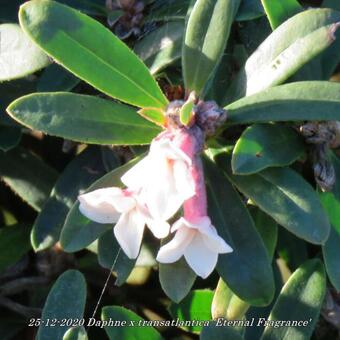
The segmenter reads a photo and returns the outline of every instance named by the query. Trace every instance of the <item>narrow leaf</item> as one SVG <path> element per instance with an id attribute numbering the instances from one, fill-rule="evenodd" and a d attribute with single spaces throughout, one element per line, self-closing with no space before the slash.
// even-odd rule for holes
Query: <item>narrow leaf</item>
<path id="1" fill-rule="evenodd" d="M 65 221 L 68 212 L 76 200 L 79 193 L 86 189 L 96 180 L 105 174 L 101 153 L 99 148 L 88 148 L 72 161 L 71 161 L 59 177 L 44 207 L 38 216 L 33 226 L 31 237 L 33 247 L 36 251 L 40 251 L 52 246 L 59 240 L 60 233 Z"/>
<path id="2" fill-rule="evenodd" d="M 211 320 L 211 305 L 213 297 L 213 292 L 210 290 L 195 290 L 190 292 L 186 298 L 179 304 L 171 303 L 168 309 L 173 319 L 177 319 L 185 321 L 190 320 L 194 320 L 207 321 Z M 197 332 L 201 331 L 202 327 L 193 325 L 192 327 L 191 325 L 182 327 L 186 330 L 192 332 Z"/>
<path id="3" fill-rule="evenodd" d="M 54 284 L 48 296 L 44 306 L 41 319 L 45 321 L 55 319 L 60 321 L 63 319 L 82 319 L 85 307 L 86 297 L 86 284 L 84 276 L 79 271 L 73 270 L 68 270 L 61 275 Z M 63 336 L 69 327 L 57 324 L 53 327 L 43 323 L 39 328 L 37 336 L 37 340 L 59 340 L 63 339 Z"/>
<path id="4" fill-rule="evenodd" d="M 267 326 L 261 339 L 285 339 L 304 340 L 310 338 L 317 322 L 326 291 L 326 279 L 323 264 L 317 259 L 313 259 L 308 261 L 295 271 L 282 289 L 278 298 L 269 317 L 268 322 L 282 321 L 283 320 L 292 322 L 303 321 L 307 322 L 304 326 L 277 327 Z M 291 307 L 294 302 L 294 308 Z"/>
<path id="5" fill-rule="evenodd" d="M 183 45 L 182 60 L 185 86 L 187 90 L 195 91 L 198 96 L 203 89 L 207 81 L 210 77 L 214 69 L 218 64 L 222 56 L 228 40 L 231 26 L 240 3 L 240 0 L 217 0 L 211 1 L 197 0 L 192 10 L 188 21 Z"/>
<path id="6" fill-rule="evenodd" d="M 274 87 L 263 91 L 255 95 L 243 98 L 225 107 L 229 111 L 228 122 L 232 124 L 243 124 L 255 122 L 280 121 L 301 121 L 305 120 L 309 121 L 318 120 L 340 120 L 340 83 L 322 81 L 309 81 L 305 82 L 298 82 Z"/>
<path id="7" fill-rule="evenodd" d="M 329 9 L 311 9 L 296 15 L 277 28 L 256 50 L 249 58 L 230 87 L 227 102 L 230 102 L 236 99 L 254 94 L 273 86 L 281 84 L 294 74 L 305 64 L 311 60 L 335 42 L 335 33 L 339 26 L 340 18 L 340 13 Z"/>
<path id="8" fill-rule="evenodd" d="M 303 10 L 297 0 L 286 0 L 282 1 L 278 0 L 261 0 L 267 16 L 271 26 L 273 30 L 289 18 Z"/>
<path id="9" fill-rule="evenodd" d="M 170 22 L 163 25 L 153 31 L 137 42 L 134 48 L 135 53 L 142 59 L 152 74 L 156 74 L 177 60 L 181 58 L 181 53 L 182 39 L 184 31 L 184 21 L 177 21 L 175 22 Z"/>
<path id="10" fill-rule="evenodd" d="M 2 180 L 17 194 L 33 208 L 37 211 L 40 211 L 46 202 L 57 179 L 57 172 L 52 168 L 46 164 L 39 158 L 27 150 L 18 147 L 5 153 L 0 153 L 0 175 Z"/>
<path id="11" fill-rule="evenodd" d="M 206 160 L 205 167 L 208 195 L 209 211 L 209 215 L 220 236 L 232 247 L 233 252 L 228 254 L 220 254 L 217 266 L 217 271 L 233 292 L 245 301 L 253 305 L 265 305 L 269 304 L 273 297 L 274 291 L 274 283 L 273 275 L 267 252 L 250 216 L 241 199 L 229 181 L 215 164 L 210 161 Z"/>
<path id="12" fill-rule="evenodd" d="M 304 154 L 304 144 L 302 139 L 292 128 L 276 124 L 254 124 L 245 130 L 237 142 L 233 151 L 232 158 L 232 169 L 235 174 L 250 174 L 255 173 L 269 167 L 280 167 L 290 165 Z"/>
<path id="13" fill-rule="evenodd" d="M 20 25 L 23 29 L 42 49 L 56 60 L 63 66 L 79 77 L 106 94 L 132 105 L 143 107 L 157 107 L 162 108 L 168 103 L 155 81 L 143 63 L 132 51 L 111 32 L 95 20 L 69 7 L 50 0 L 31 0 L 20 7 L 19 16 Z"/>
<path id="14" fill-rule="evenodd" d="M 215 156 L 215 160 L 221 167 L 235 186 L 265 212 L 269 215 L 281 225 L 297 236 L 311 243 L 318 244 L 324 244 L 328 237 L 330 228 L 329 221 L 313 188 L 296 172 L 288 168 L 273 168 L 265 170 L 257 174 L 246 176 L 233 175 L 231 170 L 230 159 L 227 154 L 223 152 Z"/>
<path id="15" fill-rule="evenodd" d="M 29 37 L 23 32 L 19 25 L 15 24 L 2 24 L 0 27 L 0 81 L 11 80 L 24 77 L 35 72 L 40 69 L 45 67 L 51 62 L 45 53 L 31 41 Z"/>
<path id="16" fill-rule="evenodd" d="M 32 129 L 36 129 L 48 134 L 86 143 L 123 145 L 148 144 L 161 130 L 153 124 L 148 122 L 138 115 L 134 109 L 128 106 L 92 96 L 61 92 L 58 93 L 45 93 L 33 94 L 19 98 L 10 105 L 7 110 L 11 117 L 12 117 L 20 123 Z"/>

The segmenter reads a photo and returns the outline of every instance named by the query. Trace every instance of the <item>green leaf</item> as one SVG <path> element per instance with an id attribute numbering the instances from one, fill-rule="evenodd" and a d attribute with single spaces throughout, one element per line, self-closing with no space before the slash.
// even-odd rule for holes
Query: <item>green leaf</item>
<path id="1" fill-rule="evenodd" d="M 324 0 L 322 3 L 322 7 L 335 9 L 336 10 L 340 11 L 340 3 L 336 0 Z"/>
<path id="2" fill-rule="evenodd" d="M 22 148 L 17 147 L 12 150 L 5 153 L 0 152 L 0 175 L 2 180 L 17 194 L 33 208 L 37 211 L 41 210 L 46 202 L 57 178 L 57 172 L 52 168 L 46 164 L 39 158 L 30 152 Z"/>
<path id="3" fill-rule="evenodd" d="M 35 72 L 40 69 L 47 66 L 50 62 L 50 61 L 46 54 L 39 48 L 28 38 L 17 24 L 1 24 L 0 29 L 1 44 L 0 53 L 0 81 L 11 80 L 24 77 Z"/>
<path id="4" fill-rule="evenodd" d="M 265 305 L 269 304 L 273 297 L 274 291 L 274 286 L 273 275 L 267 252 L 250 216 L 241 199 L 228 180 L 217 166 L 210 161 L 206 160 L 204 164 L 208 191 L 209 215 L 220 236 L 232 247 L 233 252 L 228 254 L 220 254 L 217 266 L 217 271 L 233 292 L 245 301 L 253 305 Z"/>
<path id="5" fill-rule="evenodd" d="M 322 204 L 326 212 L 333 227 L 338 233 L 340 236 L 340 177 L 340 158 L 333 153 L 331 153 L 331 160 L 335 171 L 336 181 L 332 191 L 326 192 L 319 192 L 319 196 Z"/>
<path id="6" fill-rule="evenodd" d="M 16 224 L 0 228 L 0 250 L 1 248 L 0 257 L 0 270 L 2 273 L 5 269 L 19 261 L 22 257 L 24 255 L 31 249 L 29 237 L 30 229 L 26 226 L 20 224 Z"/>
<path id="7" fill-rule="evenodd" d="M 80 81 L 80 79 L 76 77 L 71 73 L 59 65 L 54 63 L 46 68 L 40 77 L 37 86 L 37 92 L 48 92 L 65 91 L 69 91 L 73 89 Z"/>
<path id="8" fill-rule="evenodd" d="M 248 59 L 229 89 L 226 101 L 230 102 L 236 99 L 254 94 L 273 86 L 281 84 L 289 78 L 305 64 L 311 60 L 335 42 L 335 33 L 338 28 L 337 24 L 340 20 L 340 13 L 327 9 L 311 9 L 296 15 L 277 28 L 256 50 Z"/>
<path id="9" fill-rule="evenodd" d="M 4 126 L 0 125 L 0 150 L 5 152 L 10 150 L 18 145 L 20 141 L 22 135 L 21 130 L 20 128 L 9 126 Z"/>
<path id="10" fill-rule="evenodd" d="M 326 291 L 326 279 L 323 264 L 317 259 L 313 259 L 308 261 L 293 273 L 283 288 L 277 300 L 269 317 L 269 321 L 279 322 L 283 320 L 290 321 L 305 321 L 307 324 L 301 327 L 297 326 L 283 327 L 266 327 L 261 339 L 285 339 L 304 340 L 310 338 L 317 322 Z"/>
<path id="11" fill-rule="evenodd" d="M 68 270 L 61 275 L 54 284 L 48 296 L 44 306 L 41 319 L 45 321 L 48 320 L 56 319 L 60 321 L 63 319 L 82 319 L 85 307 L 86 297 L 86 284 L 84 276 L 79 271 L 73 270 Z M 37 336 L 37 340 L 62 340 L 64 333 L 71 327 L 62 326 L 57 324 L 54 328 L 49 325 L 40 325 Z"/>
<path id="12" fill-rule="evenodd" d="M 199 95 L 218 64 L 222 56 L 228 40 L 231 26 L 240 3 L 240 0 L 217 0 L 211 1 L 197 0 L 191 12 L 187 25 L 185 36 L 183 43 L 182 61 L 185 86 L 187 90 L 194 91 Z"/>
<path id="13" fill-rule="evenodd" d="M 102 309 L 101 320 L 109 322 L 111 319 L 114 322 L 120 323 L 122 325 L 119 327 L 113 327 L 109 325 L 104 328 L 110 340 L 125 339 L 139 339 L 158 340 L 162 339 L 161 335 L 152 327 L 148 326 L 141 326 L 145 320 L 143 319 L 133 312 L 125 308 L 117 306 L 107 306 Z"/>
<path id="14" fill-rule="evenodd" d="M 278 227 L 276 222 L 269 216 L 259 209 L 254 207 L 250 209 L 251 215 L 254 221 L 256 228 L 258 232 L 261 236 L 267 250 L 269 258 L 273 259 L 276 247 L 278 235 Z"/>
<path id="15" fill-rule="evenodd" d="M 193 271 L 188 265 L 183 257 L 174 263 L 166 264 L 159 263 L 159 280 L 163 290 L 168 297 L 177 304 L 188 294 L 194 283 L 196 278 L 196 274 Z"/>
<path id="16" fill-rule="evenodd" d="M 263 6 L 271 26 L 273 30 L 289 18 L 303 10 L 299 3 L 295 0 L 261 0 Z"/>
<path id="17" fill-rule="evenodd" d="M 318 120 L 340 120 L 340 83 L 321 81 L 308 81 L 306 82 L 298 82 L 277 86 L 263 91 L 257 94 L 239 100 L 227 106 L 228 114 L 228 122 L 232 124 L 245 124 L 255 122 L 280 121 L 298 121 L 305 120 L 309 121 Z"/>
<path id="18" fill-rule="evenodd" d="M 167 101 L 157 84 L 143 63 L 129 48 L 107 29 L 98 22 L 83 14 L 66 6 L 50 0 L 32 0 L 20 7 L 19 16 L 20 24 L 24 31 L 47 53 L 67 69 L 99 90 L 108 95 L 130 104 L 142 107 L 154 107 L 163 108 L 167 105 Z"/>
<path id="19" fill-rule="evenodd" d="M 73 327 L 67 330 L 63 337 L 63 340 L 88 340 L 88 337 L 85 329 L 82 325 L 81 327 Z"/>
<path id="20" fill-rule="evenodd" d="M 178 21 L 164 24 L 153 31 L 137 42 L 134 48 L 135 53 L 140 57 L 149 68 L 149 69 L 152 74 L 156 74 L 181 57 L 181 53 L 182 39 L 184 31 L 184 21 L 176 22 Z"/>
<path id="21" fill-rule="evenodd" d="M 212 318 L 215 320 L 219 318 L 226 318 L 227 312 L 228 307 L 233 294 L 229 287 L 227 285 L 223 280 L 221 277 L 218 282 L 217 286 L 215 290 L 214 295 L 211 306 L 211 310 Z"/>
<path id="22" fill-rule="evenodd" d="M 165 125 L 165 113 L 163 110 L 155 108 L 146 108 L 138 110 L 138 114 L 142 116 L 144 118 L 162 127 Z"/>
<path id="23" fill-rule="evenodd" d="M 161 22 L 179 20 L 184 20 L 186 16 L 189 5 L 192 0 L 159 0 L 154 2 L 150 8 L 150 13 L 145 18 L 145 22 Z"/>
<path id="24" fill-rule="evenodd" d="M 241 334 L 232 328 L 234 327 L 216 325 L 216 322 L 210 322 L 208 326 L 203 327 L 203 328 L 200 334 L 200 340 L 215 340 L 224 339 L 241 340 L 244 338 L 240 335 Z"/>
<path id="25" fill-rule="evenodd" d="M 297 173 L 289 168 L 275 168 L 267 169 L 257 174 L 247 176 L 233 175 L 231 171 L 230 160 L 226 153 L 221 152 L 213 158 L 221 167 L 235 186 L 246 196 L 248 197 L 262 210 L 272 217 L 275 221 L 297 236 L 311 243 L 318 244 L 324 244 L 328 237 L 330 228 L 329 221 L 313 188 Z"/>
<path id="26" fill-rule="evenodd" d="M 112 228 L 101 235 L 98 241 L 98 261 L 101 266 L 107 269 L 112 269 L 116 276 L 116 280 L 115 284 L 120 287 L 126 281 L 135 265 L 136 260 L 132 260 L 127 257 L 124 252 L 121 248 L 116 239 L 113 233 L 113 228 Z"/>
<path id="27" fill-rule="evenodd" d="M 232 169 L 235 174 L 250 174 L 258 172 L 269 167 L 280 167 L 290 165 L 304 154 L 304 144 L 302 138 L 291 128 L 286 126 L 275 124 L 256 124 L 247 128 L 242 134 L 235 146 L 232 157 Z"/>
<path id="28" fill-rule="evenodd" d="M 22 97 L 11 103 L 7 110 L 10 115 L 20 123 L 32 129 L 36 129 L 48 134 L 86 143 L 123 145 L 148 144 L 161 130 L 153 124 L 146 121 L 136 113 L 135 109 L 128 106 L 93 96 L 75 94 L 63 92 L 57 93 L 45 93 L 33 94 Z"/>
<path id="29" fill-rule="evenodd" d="M 238 21 L 244 21 L 256 19 L 264 15 L 264 10 L 262 4 L 259 0 L 242 0 L 237 13 L 235 20 Z"/>
<path id="30" fill-rule="evenodd" d="M 110 228 L 111 231 L 114 225 L 108 224 L 100 224 L 92 221 L 79 212 L 79 203 L 77 200 L 73 205 L 68 214 L 60 236 L 60 243 L 62 248 L 67 252 L 75 252 L 80 250 L 89 245 Z M 87 192 L 93 191 L 97 189 L 114 186 L 122 186 L 120 179 L 125 172 L 137 162 L 141 159 L 138 158 L 106 174 L 90 186 L 86 191 Z"/>
<path id="31" fill-rule="evenodd" d="M 330 236 L 325 244 L 322 248 L 324 261 L 326 269 L 329 279 L 334 287 L 335 287 L 336 291 L 340 291 L 340 265 L 339 267 L 340 249 L 339 245 L 340 243 L 340 236 L 337 231 L 333 228 L 331 228 Z"/>
<path id="32" fill-rule="evenodd" d="M 59 240 L 60 233 L 65 221 L 67 214 L 72 207 L 77 198 L 78 194 L 91 185 L 96 180 L 105 174 L 101 153 L 98 147 L 93 148 L 89 147 L 79 155 L 73 159 L 61 174 L 56 183 L 47 202 L 35 221 L 32 231 L 31 238 L 35 251 L 40 251 L 52 246 Z"/>
<path id="33" fill-rule="evenodd" d="M 192 320 L 208 321 L 211 320 L 211 306 L 213 298 L 214 293 L 210 290 L 195 290 L 190 292 L 187 296 L 182 302 L 178 304 L 173 303 L 168 307 L 169 312 L 173 319 L 177 319 L 185 321 Z M 193 325 L 188 326 L 183 326 L 184 329 L 191 332 L 200 332 L 203 326 Z"/>
<path id="34" fill-rule="evenodd" d="M 107 12 L 105 5 L 105 0 L 58 0 L 58 3 L 59 2 L 72 7 L 79 10 L 84 13 L 95 16 L 106 16 Z"/>

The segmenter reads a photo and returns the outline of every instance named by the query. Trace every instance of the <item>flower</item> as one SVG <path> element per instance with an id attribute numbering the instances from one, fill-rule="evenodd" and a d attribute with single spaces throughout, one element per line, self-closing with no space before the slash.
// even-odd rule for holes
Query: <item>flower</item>
<path id="1" fill-rule="evenodd" d="M 135 192 L 128 189 L 122 189 L 115 187 L 109 187 L 83 194 L 78 197 L 80 204 L 79 208 L 82 214 L 94 221 L 98 223 L 115 223 L 114 232 L 116 239 L 127 256 L 131 259 L 135 259 L 138 255 L 142 240 L 145 225 L 147 225 L 156 238 L 162 238 L 168 235 L 170 227 L 168 223 L 164 221 L 157 221 L 152 219 L 145 205 L 140 199 L 139 195 Z"/>
<path id="2" fill-rule="evenodd" d="M 190 169 L 192 162 L 191 158 L 167 135 L 160 135 L 159 138 L 154 139 L 151 145 L 149 154 L 132 168 L 123 175 L 121 179 L 124 184 L 128 187 L 137 190 L 141 190 L 141 195 L 146 203 L 151 215 L 155 220 L 166 221 L 176 213 L 185 200 L 195 195 L 195 189 L 194 180 L 191 175 Z"/>
<path id="3" fill-rule="evenodd" d="M 205 278 L 209 276 L 216 266 L 218 258 L 218 254 L 225 253 L 229 253 L 233 251 L 231 247 L 218 235 L 216 230 L 208 216 L 203 216 L 191 222 L 182 217 L 172 226 L 171 231 L 176 233 L 173 239 L 168 243 L 161 247 L 157 256 L 157 260 L 162 263 L 173 263 L 180 259 L 183 254 L 187 262 L 197 275 Z"/>

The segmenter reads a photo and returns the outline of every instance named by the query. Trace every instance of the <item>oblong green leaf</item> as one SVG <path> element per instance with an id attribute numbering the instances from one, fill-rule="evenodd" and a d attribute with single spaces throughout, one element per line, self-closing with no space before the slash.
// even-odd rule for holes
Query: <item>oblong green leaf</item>
<path id="1" fill-rule="evenodd" d="M 326 290 L 326 278 L 323 264 L 317 258 L 306 262 L 294 272 L 282 289 L 280 294 L 269 316 L 268 322 L 292 321 L 304 321 L 307 323 L 302 326 L 279 327 L 267 326 L 261 339 L 287 339 L 302 340 L 309 339 L 313 333 L 314 327 L 317 322 L 321 307 L 322 306 Z"/>
<path id="2" fill-rule="evenodd" d="M 107 306 L 102 309 L 101 319 L 108 322 L 112 320 L 124 326 L 113 327 L 109 325 L 105 326 L 105 330 L 110 340 L 125 339 L 139 339 L 158 340 L 162 339 L 161 335 L 152 327 L 148 326 L 143 326 L 143 321 L 146 321 L 133 312 L 125 308 L 117 306 Z"/>
<path id="3" fill-rule="evenodd" d="M 67 252 L 75 252 L 80 250 L 89 245 L 105 232 L 109 229 L 113 229 L 113 225 L 109 224 L 102 224 L 94 222 L 82 215 L 79 209 L 79 201 L 76 201 L 73 205 L 68 214 L 60 236 L 60 243 L 62 248 Z M 125 172 L 137 162 L 140 159 L 138 158 L 106 174 L 90 186 L 86 191 L 87 192 L 102 188 L 116 186 L 122 186 L 120 179 Z"/>
<path id="4" fill-rule="evenodd" d="M 174 22 L 167 23 L 153 31 L 144 38 L 137 42 L 134 48 L 135 53 L 140 57 L 149 68 L 150 72 L 154 75 L 181 57 L 181 52 L 182 40 L 184 29 L 184 21 Z"/>
<path id="5" fill-rule="evenodd" d="M 307 81 L 287 84 L 274 87 L 263 91 L 257 94 L 239 100 L 227 106 L 228 114 L 228 122 L 232 124 L 244 124 L 254 122 L 281 121 L 340 120 L 340 83 L 321 81 Z"/>
<path id="6" fill-rule="evenodd" d="M 298 13 L 303 10 L 301 6 L 297 0 L 261 0 L 272 29 L 274 29 L 292 16 Z"/>
<path id="7" fill-rule="evenodd" d="M 170 314 L 174 320 L 178 319 L 183 321 L 192 320 L 207 321 L 211 320 L 211 306 L 214 294 L 213 291 L 206 289 L 202 290 L 195 290 L 189 293 L 187 297 L 183 301 L 178 304 L 174 303 L 171 303 L 168 309 Z M 188 326 L 183 326 L 184 329 L 191 332 L 198 332 L 202 330 L 202 326 L 190 325 Z"/>
<path id="8" fill-rule="evenodd" d="M 48 296 L 44 306 L 41 319 L 45 321 L 55 319 L 60 321 L 63 319 L 82 319 L 85 307 L 86 297 L 86 282 L 84 276 L 79 271 L 73 270 L 68 270 L 61 275 L 54 284 Z M 57 324 L 52 328 L 51 325 L 43 324 L 38 329 L 37 340 L 62 340 L 65 333 L 70 327 L 64 326 Z"/>
<path id="9" fill-rule="evenodd" d="M 232 158 L 232 169 L 235 174 L 248 174 L 255 173 L 269 167 L 284 166 L 289 165 L 302 156 L 304 152 L 304 144 L 302 139 L 292 128 L 275 124 L 254 124 L 245 130 L 237 142 L 233 151 Z"/>
<path id="10" fill-rule="evenodd" d="M 317 195 L 309 183 L 304 180 L 299 174 L 289 168 L 275 168 L 267 169 L 257 174 L 245 176 L 233 175 L 231 170 L 230 159 L 225 152 L 215 155 L 215 160 L 221 167 L 235 186 L 246 196 L 248 197 L 265 212 L 269 215 L 281 225 L 297 236 L 311 243 L 318 244 L 324 244 L 328 237 L 330 229 L 329 221 Z"/>
<path id="11" fill-rule="evenodd" d="M 290 77 L 304 65 L 330 46 L 336 40 L 335 33 L 339 26 L 337 23 L 340 22 L 340 13 L 329 9 L 311 9 L 296 15 L 285 22 L 272 33 L 256 50 L 249 58 L 230 87 L 227 100 L 229 102 L 236 99 L 254 94 L 273 86 L 281 84 Z"/>
<path id="12" fill-rule="evenodd" d="M 142 107 L 158 107 L 162 108 L 167 105 L 167 101 L 157 84 L 145 66 L 135 54 L 111 32 L 95 20 L 69 7 L 50 0 L 34 0 L 26 2 L 20 9 L 19 14 L 20 24 L 24 31 L 46 52 L 67 69 L 96 88 L 108 95 L 130 104 Z"/>
<path id="13" fill-rule="evenodd" d="M 225 339 L 240 340 L 244 339 L 240 333 L 233 329 L 233 327 L 227 326 L 222 326 L 220 325 L 216 322 L 210 322 L 208 326 L 203 327 L 203 328 L 200 335 L 200 340 L 214 340 Z"/>
<path id="14" fill-rule="evenodd" d="M 183 257 L 177 261 L 173 263 L 169 264 L 165 264 L 159 263 L 159 280 L 163 290 L 170 299 L 176 303 L 178 303 L 188 294 L 194 283 L 197 276 L 193 271 L 188 265 Z"/>
<path id="15" fill-rule="evenodd" d="M 268 255 L 264 245 L 256 229 L 249 213 L 245 207 L 238 194 L 221 171 L 213 162 L 206 160 L 205 165 L 206 178 L 208 193 L 209 215 L 220 236 L 232 247 L 233 252 L 228 254 L 220 254 L 217 266 L 217 271 L 233 292 L 245 301 L 253 305 L 266 305 L 270 303 L 273 297 L 274 291 L 274 279 Z"/>
<path id="16" fill-rule="evenodd" d="M 7 110 L 11 117 L 29 128 L 39 130 L 47 134 L 85 143 L 125 145 L 147 144 L 160 132 L 160 128 L 140 117 L 133 108 L 128 106 L 92 96 L 63 92 L 55 93 L 41 93 L 28 95 L 20 98 L 11 103 Z"/>
<path id="17" fill-rule="evenodd" d="M 197 0 L 191 12 L 187 25 L 185 36 L 183 43 L 182 61 L 185 86 L 187 90 L 194 91 L 198 94 L 200 94 L 211 75 L 214 69 L 218 64 L 222 56 L 228 40 L 231 26 L 240 3 L 240 0 L 217 0 L 211 1 Z"/>
<path id="18" fill-rule="evenodd" d="M 44 52 L 32 42 L 17 24 L 2 24 L 0 27 L 0 34 L 1 38 L 0 43 L 0 81 L 11 80 L 24 77 L 35 72 L 40 69 L 47 66 L 50 62 L 50 60 Z"/>
<path id="19" fill-rule="evenodd" d="M 257 0 L 242 0 L 238 11 L 235 20 L 238 21 L 245 21 L 255 19 L 260 17 L 264 15 L 264 10 L 261 2 Z"/>
<path id="20" fill-rule="evenodd" d="M 0 155 L 0 175 L 3 181 L 17 194 L 34 209 L 37 211 L 41 210 L 46 202 L 55 183 L 58 175 L 56 171 L 45 163 L 38 157 L 23 148 L 17 147 L 5 153 L 1 152 Z"/>
<path id="21" fill-rule="evenodd" d="M 93 182 L 105 174 L 105 170 L 102 160 L 102 155 L 100 149 L 96 147 L 90 148 L 85 149 L 81 154 L 74 158 L 60 175 L 52 191 L 50 196 L 42 210 L 35 221 L 32 229 L 31 240 L 35 251 L 40 251 L 52 246 L 59 240 L 60 233 L 65 221 L 68 212 L 71 208 L 77 198 L 78 194 L 89 187 Z"/>
<path id="22" fill-rule="evenodd" d="M 327 273 L 330 281 L 337 291 L 340 291 L 340 268 L 339 264 L 340 252 L 340 236 L 337 231 L 333 228 L 331 228 L 330 236 L 329 237 L 322 249 L 324 261 Z"/>

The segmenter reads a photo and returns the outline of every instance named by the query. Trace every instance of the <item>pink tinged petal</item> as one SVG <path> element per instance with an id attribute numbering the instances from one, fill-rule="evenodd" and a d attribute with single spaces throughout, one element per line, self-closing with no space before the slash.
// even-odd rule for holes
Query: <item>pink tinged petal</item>
<path id="1" fill-rule="evenodd" d="M 127 213 L 122 214 L 122 215 L 114 228 L 114 234 L 119 244 L 125 253 L 130 259 L 134 259 L 138 257 L 139 252 L 142 241 L 145 223 L 143 216 L 135 209 Z"/>
<path id="2" fill-rule="evenodd" d="M 188 245 L 191 241 L 194 236 L 194 234 L 190 229 L 186 228 L 180 228 L 176 233 L 173 239 L 168 243 L 161 247 L 158 253 L 156 260 L 162 263 L 171 263 L 175 262 L 180 259 L 183 255 Z"/>
<path id="3" fill-rule="evenodd" d="M 138 189 L 144 186 L 145 183 L 149 177 L 150 173 L 151 171 L 152 173 L 152 161 L 149 156 L 147 156 L 139 162 L 129 170 L 121 177 L 121 181 L 128 187 L 132 189 Z"/>
<path id="4" fill-rule="evenodd" d="M 186 248 L 184 255 L 187 262 L 197 275 L 205 279 L 210 275 L 216 266 L 218 258 L 218 253 L 215 251 L 213 251 L 205 245 L 205 244 L 200 233 L 196 231 L 195 235 L 190 243 Z"/>
<path id="5" fill-rule="evenodd" d="M 178 160 L 174 162 L 173 167 L 173 177 L 174 175 L 176 189 L 178 193 L 182 198 L 184 200 L 186 200 L 195 195 L 195 184 L 190 172 L 189 166 L 183 161 Z"/>
<path id="6" fill-rule="evenodd" d="M 78 196 L 80 204 L 79 208 L 82 214 L 88 218 L 98 223 L 116 223 L 122 211 L 118 210 L 114 203 L 118 198 L 125 200 L 125 198 L 122 190 L 118 188 L 103 188 L 105 189 L 100 189 Z M 124 201 L 126 207 L 132 206 L 134 204 L 134 200 L 128 197 L 126 202 Z"/>

